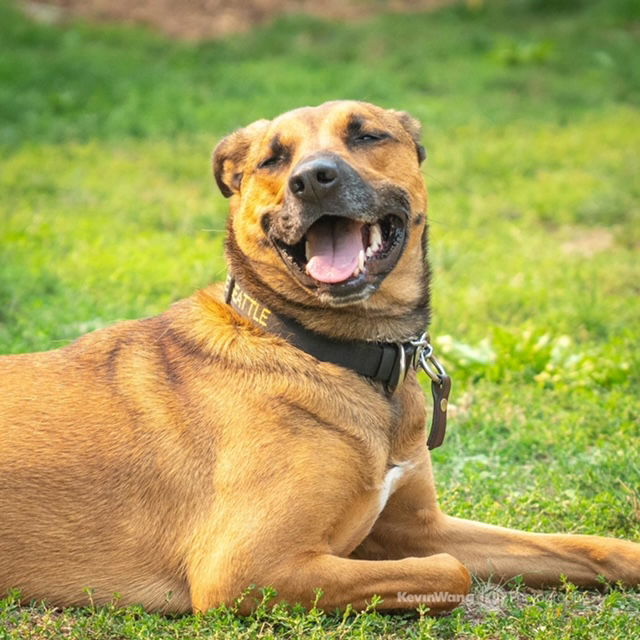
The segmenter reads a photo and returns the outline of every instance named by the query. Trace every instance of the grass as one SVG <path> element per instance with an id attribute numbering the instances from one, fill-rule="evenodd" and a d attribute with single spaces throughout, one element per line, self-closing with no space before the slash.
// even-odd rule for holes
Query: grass
<path id="1" fill-rule="evenodd" d="M 519 528 L 610 535 L 640 540 L 640 419 L 638 330 L 640 326 L 640 111 L 640 10 L 632 0 L 488 2 L 478 10 L 455 8 L 418 16 L 389 15 L 358 24 L 334 24 L 302 16 L 283 18 L 248 35 L 195 45 L 171 42 L 141 29 L 73 24 L 55 27 L 33 24 L 0 0 L 0 353 L 15 353 L 59 347 L 86 332 L 123 319 L 153 314 L 226 273 L 221 251 L 227 202 L 214 191 L 209 165 L 210 150 L 221 135 L 258 117 L 271 116 L 292 107 L 338 97 L 360 98 L 411 111 L 425 122 L 424 138 L 430 154 L 424 173 L 430 186 L 431 256 L 435 271 L 433 336 L 454 377 L 454 407 L 446 445 L 433 454 L 443 509 L 453 514 Z M 0 638 L 212 638 L 221 637 L 636 638 L 640 612 L 639 591 L 581 592 L 568 585 L 556 591 L 535 592 L 516 585 L 493 606 L 468 604 L 448 618 L 365 614 L 341 616 L 266 607 L 244 620 L 225 610 L 174 619 L 110 607 L 58 611 L 39 604 L 20 608 L 13 597 L 0 601 Z"/>

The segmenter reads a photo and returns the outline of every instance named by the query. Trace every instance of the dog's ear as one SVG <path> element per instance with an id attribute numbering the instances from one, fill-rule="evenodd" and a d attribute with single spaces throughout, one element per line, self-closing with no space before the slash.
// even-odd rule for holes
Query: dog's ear
<path id="1" fill-rule="evenodd" d="M 415 118 L 405 111 L 401 111 L 391 110 L 391 112 L 399 121 L 412 138 L 415 145 L 419 165 L 426 159 L 426 151 L 421 139 L 422 131 L 421 123 Z"/>
<path id="2" fill-rule="evenodd" d="M 270 121 L 266 120 L 259 120 L 225 137 L 215 148 L 213 154 L 213 171 L 215 179 L 220 190 L 225 197 L 229 197 L 240 190 L 246 160 L 252 144 L 256 138 L 264 134 Z"/>

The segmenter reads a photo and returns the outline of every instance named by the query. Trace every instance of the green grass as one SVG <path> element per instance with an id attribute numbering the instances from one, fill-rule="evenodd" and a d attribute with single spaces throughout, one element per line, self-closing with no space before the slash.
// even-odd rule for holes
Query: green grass
<path id="1" fill-rule="evenodd" d="M 456 7 L 433 14 L 385 16 L 359 24 L 335 24 L 305 17 L 287 17 L 248 35 L 198 45 L 174 43 L 140 29 L 73 24 L 58 28 L 33 24 L 0 1 L 0 353 L 14 353 L 53 348 L 116 320 L 153 314 L 226 273 L 221 251 L 227 202 L 214 191 L 209 164 L 210 151 L 219 137 L 233 128 L 292 107 L 338 97 L 359 98 L 410 111 L 423 120 L 429 157 L 424 171 L 430 187 L 431 257 L 435 269 L 433 333 L 454 377 L 454 406 L 447 443 L 433 455 L 443 508 L 454 514 L 519 528 L 611 535 L 640 540 L 640 353 L 637 346 L 640 321 L 640 8 L 632 0 L 488 2 L 479 12 Z M 468 606 L 443 619 L 370 613 L 345 617 L 281 609 L 240 619 L 230 609 L 174 619 L 114 608 L 55 611 L 40 605 L 19 608 L 11 598 L 0 603 L 0 638 L 124 638 L 303 637 L 638 638 L 640 595 L 637 591 L 588 593 L 567 588 L 537 593 L 517 586 L 494 608 Z"/>

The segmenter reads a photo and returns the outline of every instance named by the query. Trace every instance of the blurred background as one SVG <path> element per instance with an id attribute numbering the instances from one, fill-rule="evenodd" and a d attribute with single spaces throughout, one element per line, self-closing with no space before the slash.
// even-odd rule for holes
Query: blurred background
<path id="1" fill-rule="evenodd" d="M 324 0 L 185 1 L 61 0 L 34 3 L 0 0 L 0 352 L 11 353 L 54 348 L 117 320 L 154 314 L 226 274 L 222 246 L 228 204 L 215 190 L 210 167 L 211 151 L 221 136 L 256 119 L 335 98 L 361 99 L 410 112 L 422 121 L 429 157 L 424 170 L 430 193 L 431 262 L 434 266 L 432 335 L 455 380 L 449 445 L 435 453 L 445 485 L 444 507 L 461 515 L 522 527 L 640 536 L 640 469 L 635 456 L 640 437 L 638 330 L 640 326 L 640 4 L 635 0 Z"/>

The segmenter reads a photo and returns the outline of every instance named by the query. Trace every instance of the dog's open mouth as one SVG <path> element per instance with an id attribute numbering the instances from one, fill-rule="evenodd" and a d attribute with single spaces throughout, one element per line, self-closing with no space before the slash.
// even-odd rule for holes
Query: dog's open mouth
<path id="1" fill-rule="evenodd" d="M 358 285 L 375 284 L 391 271 L 399 259 L 404 248 L 406 233 L 406 221 L 403 215 L 387 214 L 374 223 L 333 215 L 324 215 L 314 222 L 299 242 L 293 245 L 289 245 L 279 240 L 274 241 L 284 260 L 304 285 L 328 289 L 335 294 L 352 292 Z"/>

